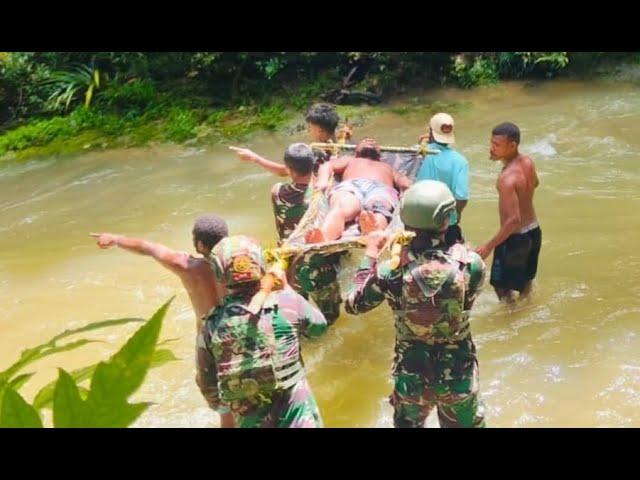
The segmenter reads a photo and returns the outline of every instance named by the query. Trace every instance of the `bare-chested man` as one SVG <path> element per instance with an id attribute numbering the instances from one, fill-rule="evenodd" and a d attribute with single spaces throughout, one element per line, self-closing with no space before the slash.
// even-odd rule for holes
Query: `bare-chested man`
<path id="1" fill-rule="evenodd" d="M 499 195 L 500 230 L 489 242 L 476 250 L 484 260 L 495 248 L 490 281 L 500 299 L 509 303 L 514 302 L 513 291 L 520 291 L 520 298 L 526 297 L 531 292 L 532 282 L 536 275 L 542 235 L 533 205 L 534 192 L 539 183 L 534 163 L 530 157 L 519 153 L 518 148 L 520 141 L 520 130 L 515 124 L 506 122 L 495 127 L 492 132 L 490 155 L 492 160 L 501 160 L 504 166 L 497 180 L 497 188 Z"/>
<path id="2" fill-rule="evenodd" d="M 212 249 L 219 241 L 228 236 L 228 228 L 226 222 L 217 215 L 209 214 L 197 218 L 193 228 L 193 242 L 195 249 L 203 257 L 195 257 L 186 252 L 176 251 L 161 244 L 150 242 L 142 239 L 107 233 L 96 234 L 92 232 L 91 236 L 98 238 L 98 247 L 105 249 L 114 245 L 134 253 L 150 256 L 179 277 L 190 298 L 199 326 L 203 316 L 219 304 L 220 292 L 208 259 Z"/>
<path id="3" fill-rule="evenodd" d="M 316 188 L 320 190 L 327 190 L 332 173 L 342 175 L 342 181 L 331 191 L 329 199 L 330 209 L 321 227 L 309 231 L 306 237 L 307 243 L 316 243 L 329 240 L 339 239 L 344 231 L 345 224 L 354 220 L 359 216 L 360 229 L 363 235 L 376 230 L 382 230 L 388 226 L 399 200 L 398 191 L 403 191 L 409 187 L 410 181 L 406 176 L 396 171 L 389 165 L 381 161 L 381 151 L 376 141 L 371 138 L 365 138 L 357 144 L 354 157 L 348 156 L 334 158 L 320 166 Z"/>
<path id="4" fill-rule="evenodd" d="M 217 215 L 210 214 L 197 217 L 193 229 L 193 242 L 195 249 L 203 257 L 195 257 L 186 252 L 176 251 L 161 244 L 151 242 L 141 239 L 106 233 L 92 233 L 91 236 L 98 238 L 97 245 L 104 249 L 115 246 L 119 247 L 134 253 L 150 256 L 179 277 L 190 298 L 195 313 L 197 317 L 197 331 L 200 331 L 203 316 L 219 304 L 223 294 L 222 288 L 217 282 L 209 261 L 209 256 L 213 248 L 219 241 L 228 236 L 228 228 L 226 222 Z M 224 413 L 221 417 L 221 428 L 232 428 L 234 424 L 232 415 Z"/>

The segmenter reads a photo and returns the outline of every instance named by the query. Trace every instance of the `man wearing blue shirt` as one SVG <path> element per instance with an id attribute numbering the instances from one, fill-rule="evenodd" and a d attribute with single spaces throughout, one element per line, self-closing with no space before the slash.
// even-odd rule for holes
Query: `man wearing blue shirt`
<path id="1" fill-rule="evenodd" d="M 455 142 L 453 117 L 446 113 L 438 113 L 430 119 L 429 126 L 428 149 L 439 150 L 439 154 L 427 155 L 417 175 L 416 181 L 425 180 L 435 180 L 445 183 L 453 194 L 456 201 L 456 209 L 450 213 L 450 224 L 445 237 L 447 244 L 451 245 L 459 241 L 464 241 L 459 224 L 463 210 L 466 206 L 469 198 L 468 189 L 468 160 L 450 146 Z"/>

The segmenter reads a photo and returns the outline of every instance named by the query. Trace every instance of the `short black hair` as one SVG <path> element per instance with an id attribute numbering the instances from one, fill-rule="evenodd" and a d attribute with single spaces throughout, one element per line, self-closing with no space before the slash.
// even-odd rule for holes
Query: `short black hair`
<path id="1" fill-rule="evenodd" d="M 520 140 L 520 130 L 518 126 L 513 123 L 509 122 L 504 122 L 497 126 L 492 130 L 492 135 L 504 136 L 510 141 L 515 141 L 519 146 Z"/>
<path id="2" fill-rule="evenodd" d="M 207 248 L 212 248 L 224 238 L 228 236 L 228 227 L 224 219 L 214 214 L 206 214 L 198 217 L 194 223 L 193 230 L 194 241 L 201 241 Z"/>
<path id="3" fill-rule="evenodd" d="M 305 121 L 319 126 L 326 131 L 333 135 L 339 122 L 339 116 L 336 111 L 335 105 L 324 103 L 318 103 L 311 106 L 305 116 Z"/>
<path id="4" fill-rule="evenodd" d="M 309 145 L 302 143 L 295 143 L 290 145 L 289 145 L 284 154 L 284 161 L 286 166 L 299 175 L 306 175 L 311 173 L 315 162 L 315 156 L 313 151 Z"/>
<path id="5" fill-rule="evenodd" d="M 380 148 L 374 138 L 368 137 L 364 137 L 357 145 L 355 151 L 355 157 L 366 158 L 373 160 L 381 160 L 381 152 Z"/>

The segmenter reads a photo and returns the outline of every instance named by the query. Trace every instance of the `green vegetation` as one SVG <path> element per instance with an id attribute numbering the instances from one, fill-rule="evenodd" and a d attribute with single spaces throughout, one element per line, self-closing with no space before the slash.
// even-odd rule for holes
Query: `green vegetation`
<path id="1" fill-rule="evenodd" d="M 98 427 L 128 427 L 149 407 L 149 403 L 129 403 L 128 399 L 142 384 L 149 369 L 177 359 L 170 350 L 157 348 L 162 323 L 172 299 L 166 303 L 147 321 L 137 318 L 127 318 L 95 322 L 80 328 L 65 331 L 43 344 L 23 351 L 18 361 L 0 373 L 0 428 L 43 428 L 41 412 L 45 408 L 53 410 L 53 426 L 57 428 Z M 97 341 L 84 338 L 60 343 L 71 336 L 131 322 L 145 322 L 121 349 L 105 361 L 69 372 L 59 368 L 58 379 L 41 388 L 30 404 L 18 393 L 35 373 L 21 373 L 24 368 L 42 358 L 58 353 L 72 350 Z M 89 388 L 80 386 L 90 379 Z"/>
<path id="2" fill-rule="evenodd" d="M 18 159 L 91 149 L 145 145 L 149 142 L 208 142 L 242 139 L 255 132 L 277 130 L 297 117 L 312 103 L 324 99 L 331 100 L 345 90 L 385 100 L 410 88 L 448 84 L 468 88 L 492 84 L 502 79 L 525 78 L 547 78 L 571 71 L 589 72 L 613 61 L 640 62 L 638 53 L 496 52 L 85 52 L 0 52 L 0 159 Z"/>

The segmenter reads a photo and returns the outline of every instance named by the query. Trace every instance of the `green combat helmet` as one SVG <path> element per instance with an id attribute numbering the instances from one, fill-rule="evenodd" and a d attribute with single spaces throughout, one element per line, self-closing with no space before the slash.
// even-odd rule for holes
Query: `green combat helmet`
<path id="1" fill-rule="evenodd" d="M 405 226 L 428 231 L 440 231 L 445 221 L 449 214 L 455 207 L 456 201 L 448 187 L 442 182 L 430 180 L 424 180 L 416 183 L 405 192 L 400 205 L 400 217 Z"/>
<path id="2" fill-rule="evenodd" d="M 259 281 L 264 274 L 264 263 L 262 250 L 258 242 L 251 238 L 243 235 L 238 235 L 225 238 L 218 243 L 212 251 L 211 260 L 212 267 L 217 278 L 220 282 L 224 283 L 227 288 L 236 288 L 242 284 Z"/>

